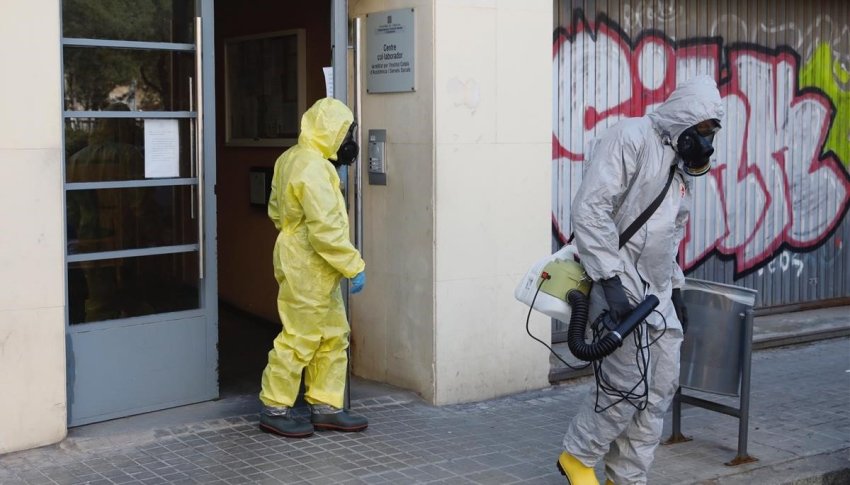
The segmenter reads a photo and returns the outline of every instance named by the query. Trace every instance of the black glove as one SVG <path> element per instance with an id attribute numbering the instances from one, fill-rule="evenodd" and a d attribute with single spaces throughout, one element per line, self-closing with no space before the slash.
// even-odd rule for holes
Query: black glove
<path id="1" fill-rule="evenodd" d="M 688 317 L 687 308 L 683 300 L 680 288 L 673 288 L 671 298 L 677 317 L 680 322 L 682 327 L 683 333 L 687 331 L 688 323 Z"/>
<path id="2" fill-rule="evenodd" d="M 633 308 L 627 296 L 619 276 L 615 276 L 610 278 L 599 281 L 604 291 L 605 298 L 609 308 L 609 315 L 614 322 L 618 323 L 632 312 Z"/>

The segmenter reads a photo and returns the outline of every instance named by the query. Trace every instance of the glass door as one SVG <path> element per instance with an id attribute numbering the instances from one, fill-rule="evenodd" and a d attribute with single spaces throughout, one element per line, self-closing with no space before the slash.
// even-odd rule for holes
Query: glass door
<path id="1" fill-rule="evenodd" d="M 74 426 L 218 397 L 216 366 L 217 321 L 214 246 L 215 224 L 214 177 L 214 141 L 203 134 L 215 134 L 212 95 L 212 0 L 63 0 L 64 155 L 67 250 L 67 333 L 69 424 Z"/>

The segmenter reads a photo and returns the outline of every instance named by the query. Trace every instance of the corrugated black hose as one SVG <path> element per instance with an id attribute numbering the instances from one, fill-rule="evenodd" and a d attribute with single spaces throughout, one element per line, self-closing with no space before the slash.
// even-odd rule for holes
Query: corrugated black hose
<path id="1" fill-rule="evenodd" d="M 568 331 L 568 347 L 574 356 L 584 361 L 592 362 L 603 358 L 609 355 L 622 345 L 623 339 L 631 333 L 655 308 L 659 303 L 658 298 L 653 295 L 649 296 L 640 304 L 613 330 L 607 333 L 600 339 L 590 344 L 586 343 L 585 336 L 588 318 L 589 301 L 587 296 L 575 289 L 568 292 L 567 297 L 568 302 L 572 308 Z"/>

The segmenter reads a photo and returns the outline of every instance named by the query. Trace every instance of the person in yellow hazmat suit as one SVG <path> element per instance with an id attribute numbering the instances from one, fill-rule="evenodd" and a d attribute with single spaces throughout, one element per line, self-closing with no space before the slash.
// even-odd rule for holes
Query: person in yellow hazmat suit
<path id="1" fill-rule="evenodd" d="M 369 423 L 365 417 L 354 415 L 343 409 L 349 339 L 349 328 L 340 288 L 341 278 L 351 278 L 351 293 L 358 293 L 365 286 L 365 263 L 350 241 L 347 211 L 341 190 L 337 167 L 353 163 L 359 149 L 353 137 L 355 126 L 352 113 L 346 105 L 332 97 L 318 100 L 303 116 L 298 143 L 284 152 L 275 163 L 268 213 L 279 233 L 273 251 L 274 274 L 279 286 L 277 305 L 283 329 L 275 340 L 262 376 L 260 399 L 263 404 L 259 425 L 262 430 L 288 437 L 310 436 L 315 430 L 363 431 Z M 292 417 L 291 410 L 299 391 L 303 371 L 306 399 L 312 409 L 310 423 Z"/>

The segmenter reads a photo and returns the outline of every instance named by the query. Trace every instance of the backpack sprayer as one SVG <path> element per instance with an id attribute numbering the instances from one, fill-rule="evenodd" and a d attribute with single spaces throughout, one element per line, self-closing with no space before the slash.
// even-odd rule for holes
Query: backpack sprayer
<path id="1" fill-rule="evenodd" d="M 535 309 L 534 302 L 540 292 L 563 301 L 571 307 L 569 314 L 568 347 L 576 358 L 589 362 L 599 360 L 609 355 L 622 345 L 625 338 L 633 332 L 638 325 L 646 319 L 659 304 L 658 298 L 654 295 L 649 295 L 626 317 L 619 322 L 614 322 L 606 312 L 603 316 L 603 322 L 608 332 L 598 340 L 588 344 L 585 339 L 589 309 L 589 295 L 592 283 L 579 262 L 572 260 L 553 259 L 544 266 L 537 282 L 537 290 L 530 306 Z"/>
<path id="2" fill-rule="evenodd" d="M 525 328 L 529 336 L 549 349 L 552 354 L 568 367 L 577 370 L 592 365 L 596 382 L 596 403 L 593 410 L 601 412 L 624 401 L 640 410 L 646 407 L 648 400 L 648 381 L 646 377 L 649 361 L 648 348 L 652 342 L 643 345 L 644 333 L 640 325 L 660 303 L 656 295 L 648 295 L 629 315 L 615 323 L 606 310 L 592 325 L 592 342 L 588 343 L 585 338 L 588 323 L 589 305 L 589 295 L 592 284 L 581 265 L 573 259 L 548 258 L 547 262 L 540 262 L 528 273 L 515 292 L 516 298 L 530 306 Z M 533 336 L 528 328 L 532 308 L 556 318 L 565 314 L 569 321 L 567 344 L 572 354 L 579 359 L 588 363 L 581 367 L 573 366 L 560 357 L 548 344 Z M 636 362 L 639 378 L 631 389 L 618 389 L 611 385 L 602 371 L 604 359 L 622 346 L 626 338 L 633 333 L 635 342 Z M 601 393 L 614 397 L 615 401 L 605 406 L 600 405 L 599 397 Z M 537 306 L 537 296 L 542 295 L 550 300 L 541 305 Z M 533 297 L 527 298 L 533 289 Z"/>

